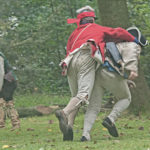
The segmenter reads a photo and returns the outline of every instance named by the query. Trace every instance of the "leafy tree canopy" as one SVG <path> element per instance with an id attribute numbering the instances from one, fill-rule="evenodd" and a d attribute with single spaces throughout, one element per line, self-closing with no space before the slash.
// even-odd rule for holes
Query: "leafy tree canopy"
<path id="1" fill-rule="evenodd" d="M 13 0 L 5 1 L 1 0 L 0 11 L 1 16 L 0 19 L 0 48 L 2 52 L 6 55 L 12 65 L 16 69 L 16 73 L 19 79 L 19 85 L 18 92 L 32 92 L 36 91 L 41 92 L 59 92 L 63 93 L 69 91 L 66 78 L 61 76 L 61 70 L 59 66 L 60 61 L 65 57 L 65 49 L 68 37 L 76 25 L 69 25 L 65 22 L 67 18 L 76 18 L 75 10 L 85 5 L 91 5 L 96 11 L 96 15 L 98 15 L 97 1 L 85 0 L 39 0 Z M 143 33 L 150 39 L 150 8 L 147 6 L 150 6 L 150 1 L 148 0 L 143 2 L 142 0 L 128 0 L 128 5 L 130 17 L 130 20 L 134 26 L 135 25 L 141 29 Z M 144 65 L 146 77 L 150 85 L 149 69 L 150 67 L 148 63 L 149 53 L 148 48 L 144 50 L 142 61 Z M 100 23 L 100 18 L 98 17 L 97 23 Z"/>

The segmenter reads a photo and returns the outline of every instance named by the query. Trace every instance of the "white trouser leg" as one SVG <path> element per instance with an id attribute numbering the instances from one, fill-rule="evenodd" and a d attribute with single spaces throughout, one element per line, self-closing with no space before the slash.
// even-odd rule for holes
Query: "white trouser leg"
<path id="1" fill-rule="evenodd" d="M 93 87 L 95 78 L 95 72 L 96 64 L 95 60 L 91 57 L 90 50 L 91 49 L 86 49 L 88 50 L 82 50 L 77 53 L 72 59 L 68 69 L 68 73 L 67 75 L 70 88 L 72 95 L 72 97 L 70 101 L 67 106 L 63 109 L 64 113 L 68 116 L 75 110 L 77 110 L 80 106 L 86 102 L 88 102 L 88 98 L 90 97 Z"/>
<path id="2" fill-rule="evenodd" d="M 123 100 L 119 100 L 114 106 L 113 109 L 109 115 L 108 116 L 113 123 L 114 123 L 124 110 L 126 110 L 130 104 L 130 100 L 128 99 L 121 99 Z"/>
<path id="3" fill-rule="evenodd" d="M 90 132 L 95 121 L 100 111 L 101 106 L 101 102 L 104 90 L 103 92 L 103 88 L 101 88 L 100 83 L 99 72 L 97 72 L 96 75 L 96 77 L 93 90 L 91 96 L 90 101 L 89 99 L 89 103 L 85 116 L 84 121 L 84 125 L 83 132 L 82 136 L 85 136 L 87 140 L 90 140 Z"/>
<path id="4" fill-rule="evenodd" d="M 63 110 L 66 115 L 68 116 L 75 111 L 77 111 L 80 107 L 81 105 L 80 101 L 81 103 L 80 99 L 76 98 L 78 97 L 75 97 L 71 98 L 71 99 L 68 104 Z"/>
<path id="5" fill-rule="evenodd" d="M 73 129 L 73 123 L 74 125 L 75 118 L 78 112 L 78 108 L 77 110 L 75 110 L 71 113 L 70 114 L 68 117 L 68 125 L 70 125 Z"/>
<path id="6" fill-rule="evenodd" d="M 119 75 L 118 74 L 109 72 L 103 69 L 101 72 L 101 79 L 102 79 L 101 81 L 103 86 L 111 92 L 112 92 L 114 96 L 116 96 L 119 100 L 114 106 L 111 112 L 108 116 L 112 122 L 115 122 L 122 112 L 127 109 L 131 101 L 131 96 L 129 88 L 127 84 L 126 80 Z"/>

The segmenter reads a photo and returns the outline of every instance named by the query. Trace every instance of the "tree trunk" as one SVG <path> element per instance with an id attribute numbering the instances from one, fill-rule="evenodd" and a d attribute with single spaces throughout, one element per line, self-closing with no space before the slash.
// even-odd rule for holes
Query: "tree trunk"
<path id="1" fill-rule="evenodd" d="M 128 11 L 126 3 L 126 0 L 98 0 L 99 12 L 100 14 L 101 24 L 105 26 L 114 27 L 121 27 L 126 28 L 130 26 L 129 20 Z"/>
<path id="2" fill-rule="evenodd" d="M 105 26 L 116 27 L 120 27 L 127 28 L 131 25 L 129 21 L 129 17 L 128 12 L 126 0 L 98 0 L 99 12 L 100 14 L 101 24 Z M 144 74 L 140 66 L 139 72 L 139 76 L 135 81 L 137 86 L 136 88 L 131 90 L 132 96 L 131 110 L 132 110 L 137 113 L 141 113 L 140 112 L 145 110 L 149 111 L 148 106 L 150 106 L 150 102 L 149 101 L 150 97 L 149 88 L 144 77 Z"/>
<path id="3" fill-rule="evenodd" d="M 150 108 L 150 100 L 149 102 L 150 98 L 150 90 L 144 77 L 144 74 L 142 70 L 142 65 L 139 65 L 139 77 L 135 80 L 136 86 L 136 88 L 135 89 L 131 89 L 132 98 L 132 102 L 130 106 L 131 110 L 135 112 L 136 114 L 140 114 L 142 112 L 150 111 L 149 106 Z"/>

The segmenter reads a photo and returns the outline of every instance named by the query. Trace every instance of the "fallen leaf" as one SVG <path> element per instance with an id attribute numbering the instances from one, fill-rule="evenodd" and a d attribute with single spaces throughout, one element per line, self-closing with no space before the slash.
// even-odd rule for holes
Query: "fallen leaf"
<path id="1" fill-rule="evenodd" d="M 16 132 L 16 135 L 19 135 L 20 133 L 21 132 Z"/>
<path id="2" fill-rule="evenodd" d="M 28 128 L 27 131 L 34 131 L 34 129 L 32 128 Z"/>
<path id="3" fill-rule="evenodd" d="M 49 120 L 49 124 L 53 124 L 54 121 L 53 120 Z"/>
<path id="4" fill-rule="evenodd" d="M 49 129 L 48 128 L 48 132 L 51 132 L 53 130 Z"/>
<path id="5" fill-rule="evenodd" d="M 18 147 L 15 145 L 9 147 L 16 148 Z"/>
<path id="6" fill-rule="evenodd" d="M 120 136 L 124 136 L 124 133 L 120 133 Z"/>
<path id="7" fill-rule="evenodd" d="M 32 136 L 39 136 L 37 134 L 33 134 Z"/>
<path id="8" fill-rule="evenodd" d="M 7 145 L 4 145 L 3 144 L 2 149 L 9 148 L 11 146 Z"/>
<path id="9" fill-rule="evenodd" d="M 133 129 L 133 127 L 132 127 L 127 124 L 125 124 L 124 127 L 126 129 Z"/>
<path id="10" fill-rule="evenodd" d="M 101 129 L 104 131 L 107 131 L 107 129 L 105 128 Z"/>
<path id="11" fill-rule="evenodd" d="M 111 136 L 107 135 L 103 135 L 105 138 L 110 139 L 111 139 Z"/>
<path id="12" fill-rule="evenodd" d="M 140 126 L 142 127 L 137 128 L 140 130 L 144 130 L 144 127 Z"/>
<path id="13" fill-rule="evenodd" d="M 119 140 L 115 140 L 112 142 L 116 143 L 120 143 L 120 141 Z"/>
<path id="14" fill-rule="evenodd" d="M 50 143 L 52 141 L 50 140 L 46 140 L 46 142 Z"/>
<path id="15" fill-rule="evenodd" d="M 84 147 L 87 149 L 89 149 L 89 147 L 87 146 Z"/>

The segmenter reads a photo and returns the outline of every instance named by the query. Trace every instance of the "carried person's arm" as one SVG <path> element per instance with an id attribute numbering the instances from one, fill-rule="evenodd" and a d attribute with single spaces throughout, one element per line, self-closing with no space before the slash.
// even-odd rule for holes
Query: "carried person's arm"
<path id="1" fill-rule="evenodd" d="M 130 80 L 134 80 L 137 76 L 138 78 L 138 63 L 140 55 L 141 50 L 141 46 L 133 42 L 122 42 L 124 43 L 119 43 L 116 45 L 118 48 L 120 52 L 120 53 L 122 56 L 123 61 L 125 65 L 124 64 L 124 68 L 128 73 L 129 71 L 128 79 Z"/>

